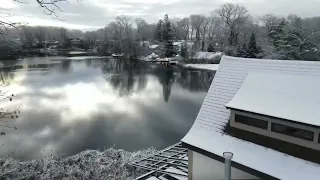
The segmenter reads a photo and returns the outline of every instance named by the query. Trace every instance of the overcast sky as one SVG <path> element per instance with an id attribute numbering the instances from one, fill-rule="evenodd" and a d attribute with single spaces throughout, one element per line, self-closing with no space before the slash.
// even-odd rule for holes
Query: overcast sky
<path id="1" fill-rule="evenodd" d="M 122 15 L 128 15 L 134 17 L 139 17 L 143 18 L 149 22 L 154 22 L 163 17 L 164 14 L 169 14 L 169 17 L 181 17 L 188 16 L 191 14 L 201 14 L 208 15 L 214 10 L 218 8 L 221 4 L 229 2 L 233 3 L 237 3 L 246 7 L 251 15 L 256 16 L 272 13 L 277 15 L 286 16 L 293 13 L 303 17 L 319 16 L 320 0 L 83 0 L 78 3 L 76 0 L 69 0 L 69 2 L 63 2 L 58 4 L 64 12 L 59 14 L 59 18 L 66 21 L 60 21 L 52 19 L 50 16 L 46 16 L 36 3 L 35 0 L 24 0 L 30 3 L 24 4 L 17 3 L 12 0 L 0 0 L 0 8 L 11 9 L 10 12 L 12 16 L 9 20 L 16 21 L 23 21 L 28 23 L 31 25 L 41 25 L 60 26 L 85 30 L 91 30 L 101 28 L 114 19 L 115 16 Z M 3 15 L 5 11 L 0 11 Z"/>

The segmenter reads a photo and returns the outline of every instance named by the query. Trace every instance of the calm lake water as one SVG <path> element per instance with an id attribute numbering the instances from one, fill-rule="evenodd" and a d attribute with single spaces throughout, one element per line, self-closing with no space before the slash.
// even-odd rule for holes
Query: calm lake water
<path id="1" fill-rule="evenodd" d="M 9 120 L 7 124 L 17 126 L 17 130 L 0 127 L 1 132 L 6 132 L 5 136 L 0 136 L 0 156 L 9 156 L 23 160 L 44 157 L 50 155 L 72 155 L 87 149 L 103 149 L 112 147 L 132 151 L 148 148 L 152 146 L 160 149 L 178 142 L 188 132 L 194 121 L 212 81 L 215 73 L 211 71 L 200 71 L 184 69 L 176 67 L 170 68 L 155 64 L 136 61 L 105 59 L 98 59 L 71 61 L 58 61 L 62 57 L 30 58 L 19 61 L 9 61 L 3 63 L 10 67 L 1 69 L 1 78 L 10 94 L 15 93 L 14 101 L 0 100 L 1 107 L 20 108 L 21 113 L 18 119 Z"/>

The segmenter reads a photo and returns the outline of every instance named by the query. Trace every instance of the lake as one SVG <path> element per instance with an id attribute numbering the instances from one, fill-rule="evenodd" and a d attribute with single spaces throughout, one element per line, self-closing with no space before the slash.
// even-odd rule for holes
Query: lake
<path id="1" fill-rule="evenodd" d="M 0 156 L 8 156 L 23 160 L 34 159 L 52 155 L 66 156 L 75 154 L 87 149 L 101 150 L 112 147 L 129 151 L 134 151 L 152 147 L 161 149 L 177 142 L 188 132 L 192 125 L 213 79 L 215 72 L 211 71 L 192 70 L 175 67 L 169 67 L 138 61 L 107 59 L 94 59 L 61 61 L 62 57 L 45 57 L 41 58 L 27 58 L 20 61 L 4 61 L 5 68 L 1 68 L 1 80 L 6 86 L 2 87 L 10 94 L 15 94 L 13 101 L 1 100 L 0 105 L 14 110 L 19 108 L 20 113 L 17 119 L 8 119 L 7 126 L 16 126 L 17 130 L 0 127 L 0 131 L 7 134 L 0 137 Z"/>

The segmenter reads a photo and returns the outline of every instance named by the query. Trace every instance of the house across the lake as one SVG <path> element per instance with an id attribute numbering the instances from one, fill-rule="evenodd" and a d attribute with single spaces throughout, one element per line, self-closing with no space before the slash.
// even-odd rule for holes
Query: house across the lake
<path id="1" fill-rule="evenodd" d="M 307 180 L 320 179 L 320 117 L 319 113 L 320 107 L 320 62 L 245 59 L 223 56 L 218 70 L 194 124 L 188 133 L 182 140 L 183 146 L 188 148 L 188 172 L 189 180 L 208 180 L 237 179 L 244 179 L 248 180 L 259 179 Z M 231 166 L 227 167 L 230 161 Z"/>

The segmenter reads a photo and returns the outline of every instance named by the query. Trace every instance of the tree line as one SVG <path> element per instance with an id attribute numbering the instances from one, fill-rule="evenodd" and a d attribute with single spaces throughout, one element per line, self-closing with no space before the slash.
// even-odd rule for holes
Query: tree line
<path id="1" fill-rule="evenodd" d="M 105 28 L 96 31 L 86 32 L 92 36 L 87 36 L 88 40 L 103 39 L 107 48 L 114 52 L 131 52 L 138 50 L 134 48 L 140 41 L 149 41 L 159 44 L 163 44 L 165 48 L 163 54 L 168 57 L 173 55 L 172 46 L 172 42 L 177 41 L 190 41 L 194 43 L 191 51 L 209 51 L 213 52 L 218 51 L 223 52 L 228 55 L 240 57 L 257 58 L 313 60 L 320 60 L 319 43 L 320 45 L 320 17 L 304 18 L 292 14 L 287 17 L 281 17 L 271 14 L 267 14 L 260 17 L 254 17 L 250 15 L 246 7 L 236 4 L 228 3 L 222 5 L 212 12 L 210 16 L 198 14 L 193 14 L 188 17 L 182 18 L 171 18 L 167 15 L 156 23 L 149 24 L 144 20 L 140 18 L 135 19 L 128 16 L 118 16 L 115 21 L 108 24 Z"/>
<path id="2" fill-rule="evenodd" d="M 69 39 L 73 37 L 83 38 L 87 48 L 97 48 L 102 54 L 119 53 L 125 53 L 131 56 L 139 56 L 143 50 L 140 43 L 148 41 L 155 44 L 163 45 L 164 48 L 162 56 L 169 57 L 178 53 L 173 50 L 173 41 L 193 42 L 191 49 L 183 46 L 180 53 L 186 57 L 185 53 L 190 55 L 198 51 L 223 52 L 228 55 L 240 57 L 282 59 L 320 60 L 319 46 L 320 40 L 320 17 L 302 18 L 296 15 L 290 15 L 287 17 L 281 17 L 271 14 L 267 14 L 260 17 L 251 16 L 246 8 L 238 4 L 227 3 L 222 5 L 216 9 L 208 16 L 197 14 L 193 14 L 188 17 L 182 18 L 171 18 L 167 15 L 156 23 L 147 23 L 144 19 L 127 16 L 118 16 L 111 22 L 104 27 L 95 31 L 89 31 L 85 32 L 61 28 L 37 27 L 25 27 L 20 30 L 21 38 L 25 44 L 29 44 L 36 38 L 40 43 L 44 40 L 57 40 L 65 42 Z"/>

